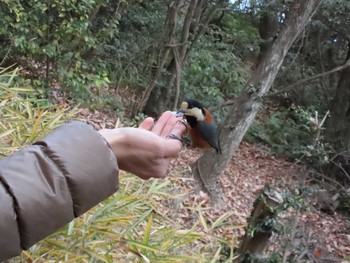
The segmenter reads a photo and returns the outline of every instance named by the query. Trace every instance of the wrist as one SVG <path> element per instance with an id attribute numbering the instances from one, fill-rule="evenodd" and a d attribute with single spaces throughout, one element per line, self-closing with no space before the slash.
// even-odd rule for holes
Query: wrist
<path id="1" fill-rule="evenodd" d="M 110 148 L 114 154 L 116 158 L 118 163 L 119 169 L 123 170 L 124 165 L 124 161 L 128 158 L 124 155 L 127 153 L 128 143 L 127 133 L 126 132 L 125 133 L 123 128 L 119 128 L 115 129 L 103 129 L 98 131 L 101 135 L 107 142 Z"/>

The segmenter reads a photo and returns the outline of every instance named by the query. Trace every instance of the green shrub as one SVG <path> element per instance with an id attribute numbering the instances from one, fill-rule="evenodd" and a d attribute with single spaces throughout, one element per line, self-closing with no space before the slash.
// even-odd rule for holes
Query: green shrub
<path id="1" fill-rule="evenodd" d="M 41 88 L 47 88 L 52 81 L 56 81 L 76 98 L 88 99 L 92 96 L 89 88 L 92 84 L 96 85 L 108 83 L 106 62 L 98 58 L 98 52 L 106 42 L 116 37 L 118 30 L 118 5 L 112 1 L 105 2 L 90 0 L 78 1 L 74 0 L 60 1 L 56 0 L 52 1 L 39 0 L 35 1 L 11 1 L 5 0 L 0 3 L 0 14 L 3 23 L 0 32 L 1 39 L 6 40 L 2 44 L 2 48 L 10 51 L 9 56 L 16 62 L 20 60 L 30 72 L 29 77 Z M 2 54 L 1 60 L 6 55 Z"/>
<path id="2" fill-rule="evenodd" d="M 316 141 L 316 137 L 318 130 L 312 121 L 315 111 L 311 109 L 305 110 L 301 108 L 297 108 L 278 112 L 273 112 L 265 118 L 258 120 L 256 120 L 250 128 L 246 136 L 246 139 L 251 140 L 256 140 L 265 143 L 270 146 L 273 154 L 281 155 L 294 160 L 304 162 L 316 167 L 317 167 L 329 162 L 328 156 L 331 152 L 330 146 L 324 142 L 322 134 L 322 127 L 320 131 L 320 137 Z"/>
<path id="3" fill-rule="evenodd" d="M 227 98 L 231 98 L 243 90 L 249 76 L 249 69 L 244 64 L 238 55 L 234 45 L 225 38 L 226 35 L 225 31 L 219 28 L 209 29 L 208 35 L 207 33 L 191 52 L 189 59 L 188 64 L 183 73 L 181 86 L 186 97 L 195 98 L 207 105 L 217 105 L 221 103 Z M 224 38 L 222 41 L 216 39 L 218 34 Z"/>

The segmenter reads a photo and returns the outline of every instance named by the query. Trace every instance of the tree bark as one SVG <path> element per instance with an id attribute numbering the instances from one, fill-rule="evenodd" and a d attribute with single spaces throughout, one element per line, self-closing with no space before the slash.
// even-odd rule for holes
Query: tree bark
<path id="1" fill-rule="evenodd" d="M 242 240 L 239 250 L 240 256 L 236 262 L 243 262 L 247 263 L 254 262 L 264 262 L 264 252 L 269 243 L 270 238 L 275 231 L 276 233 L 276 227 L 275 222 L 284 202 L 282 195 L 274 189 L 266 185 L 256 199 L 253 205 L 253 209 L 249 218 L 248 219 L 248 224 L 245 231 L 245 235 Z"/>
<path id="2" fill-rule="evenodd" d="M 199 179 L 203 189 L 208 192 L 215 203 L 220 195 L 220 189 L 218 186 L 218 176 L 224 169 L 238 147 L 242 139 L 249 127 L 252 123 L 261 105 L 261 97 L 265 95 L 269 90 L 277 74 L 290 47 L 305 27 L 310 19 L 316 11 L 321 1 L 322 0 L 308 0 L 301 3 L 299 9 L 293 9 L 289 15 L 287 20 L 283 28 L 278 36 L 272 43 L 272 44 L 262 57 L 251 78 L 248 83 L 246 90 L 235 99 L 236 103 L 232 105 L 226 118 L 220 128 L 220 137 L 222 148 L 222 155 L 218 155 L 214 152 L 205 152 L 192 166 L 192 170 L 195 178 Z"/>
<path id="3" fill-rule="evenodd" d="M 339 80 L 334 98 L 333 99 L 330 106 L 331 116 L 328 120 L 326 125 L 327 129 L 327 139 L 331 142 L 335 149 L 341 151 L 350 149 L 350 132 L 349 134 L 350 126 L 350 68 L 346 67 L 341 70 L 339 77 Z M 349 62 L 350 58 L 350 43 L 349 41 L 348 53 L 346 59 L 346 66 Z"/>
<path id="4" fill-rule="evenodd" d="M 334 98 L 333 99 L 330 106 L 330 110 L 331 114 L 326 123 L 326 139 L 332 146 L 336 153 L 336 157 L 332 159 L 332 163 L 326 168 L 326 172 L 331 175 L 336 176 L 337 180 L 341 181 L 348 181 L 350 170 L 350 132 L 349 134 L 350 128 L 350 67 L 344 67 L 339 75 L 339 80 Z M 346 65 L 350 60 L 350 42 L 348 42 L 348 52 L 346 58 Z"/>

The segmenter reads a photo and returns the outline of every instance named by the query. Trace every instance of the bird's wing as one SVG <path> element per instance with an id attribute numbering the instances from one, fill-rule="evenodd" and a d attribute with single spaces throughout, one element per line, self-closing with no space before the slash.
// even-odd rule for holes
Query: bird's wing
<path id="1" fill-rule="evenodd" d="M 198 127 L 203 138 L 219 153 L 221 153 L 221 149 L 218 136 L 218 130 L 215 124 L 209 124 L 205 122 L 199 122 L 198 125 Z"/>

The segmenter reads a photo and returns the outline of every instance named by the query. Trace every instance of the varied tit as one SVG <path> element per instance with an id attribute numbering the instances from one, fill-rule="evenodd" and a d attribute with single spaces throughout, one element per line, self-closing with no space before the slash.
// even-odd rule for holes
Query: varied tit
<path id="1" fill-rule="evenodd" d="M 187 122 L 187 126 L 189 130 L 190 139 L 191 139 L 193 147 L 204 148 L 215 148 L 216 152 L 221 154 L 221 149 L 218 134 L 218 130 L 213 118 L 212 114 L 197 101 L 192 99 L 185 99 L 181 105 L 181 109 L 177 111 L 177 115 L 178 114 L 182 113 Z"/>

